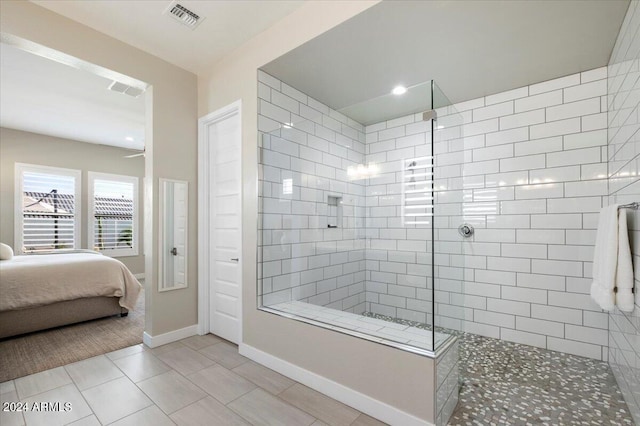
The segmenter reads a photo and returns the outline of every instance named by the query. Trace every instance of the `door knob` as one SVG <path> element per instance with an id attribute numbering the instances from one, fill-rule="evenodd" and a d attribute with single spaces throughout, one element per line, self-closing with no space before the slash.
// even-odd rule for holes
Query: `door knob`
<path id="1" fill-rule="evenodd" d="M 170 252 L 172 255 L 177 256 L 178 253 L 177 248 L 174 247 Z"/>

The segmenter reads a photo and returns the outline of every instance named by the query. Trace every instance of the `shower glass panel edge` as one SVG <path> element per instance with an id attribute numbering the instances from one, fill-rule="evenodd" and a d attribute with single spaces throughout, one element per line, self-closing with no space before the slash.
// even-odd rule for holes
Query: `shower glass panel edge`
<path id="1" fill-rule="evenodd" d="M 434 80 L 433 85 L 433 108 L 436 117 L 433 121 L 434 189 L 434 237 L 433 242 L 434 264 L 434 329 L 452 336 L 464 331 L 465 321 L 468 311 L 465 306 L 464 281 L 467 272 L 463 238 L 458 231 L 458 227 L 464 223 L 463 206 L 466 196 L 463 168 L 465 160 L 464 141 L 464 117 L 453 105 Z M 434 341 L 434 351 L 438 350 L 447 341 Z"/>

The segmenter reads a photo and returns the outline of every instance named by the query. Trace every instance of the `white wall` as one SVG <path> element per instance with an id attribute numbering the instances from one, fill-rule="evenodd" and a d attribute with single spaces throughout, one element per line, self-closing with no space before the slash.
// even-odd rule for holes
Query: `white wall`
<path id="1" fill-rule="evenodd" d="M 368 180 L 366 201 L 367 209 L 367 278 L 366 287 L 367 311 L 387 316 L 425 323 L 433 324 L 432 308 L 433 292 L 433 255 L 432 220 L 436 222 L 436 241 L 446 236 L 447 222 L 441 221 L 443 210 L 435 209 L 436 217 L 422 216 L 406 216 L 406 214 L 428 214 L 433 212 L 431 196 L 432 138 L 431 121 L 424 121 L 421 113 L 417 113 L 366 126 L 366 163 L 375 163 L 379 169 L 379 174 Z M 463 162 L 462 151 L 453 154 L 459 164 Z M 404 190 L 414 190 L 425 189 L 421 192 L 404 194 Z M 436 205 L 445 199 L 436 194 Z M 412 180 L 419 185 L 404 186 Z M 425 198 L 420 201 L 406 201 L 413 198 Z M 411 206 L 426 205 L 422 208 L 405 208 Z M 435 136 L 444 136 L 439 130 Z M 448 285 L 457 285 L 448 281 Z M 425 222 L 416 224 L 410 222 Z"/>
<path id="2" fill-rule="evenodd" d="M 261 133 L 260 202 L 262 213 L 259 218 L 260 238 L 258 276 L 265 306 L 287 301 L 295 300 L 361 314 L 365 309 L 365 289 L 364 180 L 350 180 L 346 168 L 364 163 L 364 127 L 260 70 L 258 87 L 259 105 L 258 128 Z M 328 224 L 337 225 L 328 217 L 336 218 L 335 207 L 328 207 L 328 196 L 341 196 L 342 224 L 336 228 L 328 228 Z M 282 183 L 288 179 L 291 184 L 290 193 L 285 193 Z M 285 128 L 279 123 L 291 123 Z"/>
<path id="3" fill-rule="evenodd" d="M 436 239 L 436 252 L 451 253 L 437 258 L 437 277 L 444 271 L 450 278 L 463 281 L 463 291 L 445 286 L 436 289 L 437 324 L 502 339 L 598 359 L 607 359 L 607 317 L 591 299 L 589 293 L 598 210 L 605 204 L 607 192 L 606 167 L 607 158 L 606 67 L 572 75 L 453 105 L 464 119 L 462 144 L 450 143 L 436 147 L 436 175 L 454 178 L 461 171 L 462 180 L 449 180 L 451 205 L 447 206 L 447 192 L 440 192 L 436 207 L 448 212 L 451 229 L 464 221 L 472 224 L 477 230 L 470 240 L 462 242 L 454 233 Z M 461 156 L 448 154 L 464 148 L 464 164 L 458 164 Z"/>
<path id="4" fill-rule="evenodd" d="M 607 317 L 590 298 L 589 293 L 597 213 L 605 203 L 607 194 L 606 67 L 524 87 L 439 109 L 435 135 L 435 277 L 436 325 L 599 359 L 606 359 L 607 335 Z M 417 240 L 416 230 L 408 229 L 398 221 L 400 209 L 390 209 L 385 215 L 381 203 L 399 197 L 400 160 L 428 155 L 430 134 L 420 116 L 415 115 L 367 126 L 367 162 L 378 162 L 384 172 L 367 190 L 368 224 L 367 234 L 372 238 L 367 255 L 367 294 L 368 310 L 387 315 L 420 321 L 431 311 L 431 292 L 427 286 L 431 267 L 430 244 Z M 475 235 L 464 241 L 455 230 L 462 222 L 474 225 Z M 423 240 L 431 238 L 426 231 Z"/>
<path id="5" fill-rule="evenodd" d="M 590 299 L 589 290 L 598 211 L 607 202 L 606 68 L 601 68 L 438 109 L 435 135 L 435 279 L 436 325 L 603 360 L 607 355 L 607 315 Z M 416 114 L 366 126 L 364 163 L 377 163 L 380 173 L 366 182 L 366 311 L 431 324 L 431 225 L 408 225 L 403 221 L 402 190 L 407 163 L 431 155 L 431 125 Z M 301 175 L 297 167 L 291 175 L 300 179 L 320 164 L 327 168 L 322 147 L 312 140 L 307 145 L 321 150 Z M 472 224 L 476 231 L 472 238 L 464 241 L 455 228 L 463 222 Z M 280 116 L 265 102 L 264 113 L 283 123 L 293 116 Z M 282 259 L 265 263 L 271 274 L 280 275 Z M 293 297 L 289 288 L 275 295 L 275 303 Z M 299 112 L 303 102 L 280 103 Z M 301 162 L 291 148 L 284 147 L 289 159 Z M 270 203 L 270 214 L 287 205 Z M 261 115 L 261 126 L 274 126 Z M 274 84 L 294 90 L 274 78 Z M 350 163 L 341 164 L 342 174 Z M 306 103 L 319 104 L 310 97 Z M 266 288 L 272 290 L 270 276 Z M 323 105 L 328 113 L 337 114 Z"/>
<path id="6" fill-rule="evenodd" d="M 608 82 L 607 103 L 609 108 L 608 121 L 608 145 L 609 203 L 627 203 L 640 200 L 640 122 L 640 68 L 639 64 L 640 44 L 640 9 L 638 1 L 632 1 L 630 5 L 611 57 L 608 68 Z M 637 342 L 640 336 L 640 211 L 628 210 L 628 223 L 635 275 L 635 283 L 636 309 L 631 313 L 622 313 L 617 309 L 609 314 L 609 361 L 625 400 L 636 423 L 640 423 L 640 347 Z"/>

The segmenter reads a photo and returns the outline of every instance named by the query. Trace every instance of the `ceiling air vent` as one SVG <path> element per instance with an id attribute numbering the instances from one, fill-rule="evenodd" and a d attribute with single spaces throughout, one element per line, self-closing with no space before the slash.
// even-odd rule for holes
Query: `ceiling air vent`
<path id="1" fill-rule="evenodd" d="M 142 94 L 144 90 L 134 87 L 130 86 L 126 84 L 115 81 L 113 81 L 107 89 L 113 91 L 120 93 L 128 95 L 132 97 L 136 98 Z"/>
<path id="2" fill-rule="evenodd" d="M 170 4 L 165 13 L 177 21 L 193 30 L 205 19 L 202 17 L 190 10 L 185 7 L 174 0 Z"/>

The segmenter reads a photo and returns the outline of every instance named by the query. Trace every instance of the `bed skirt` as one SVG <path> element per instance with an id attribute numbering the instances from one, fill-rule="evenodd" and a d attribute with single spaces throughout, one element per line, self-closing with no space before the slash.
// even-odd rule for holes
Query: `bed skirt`
<path id="1" fill-rule="evenodd" d="M 120 307 L 118 297 L 90 297 L 51 304 L 32 308 L 0 312 L 0 338 L 4 338 L 71 324 L 104 317 L 128 313 L 127 309 Z"/>

